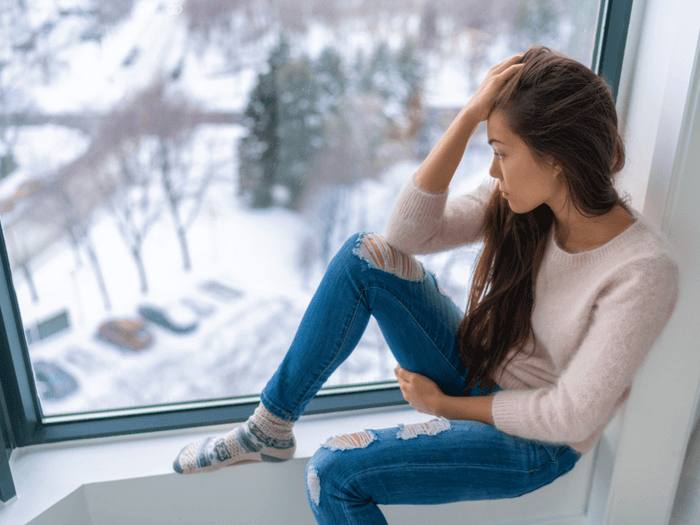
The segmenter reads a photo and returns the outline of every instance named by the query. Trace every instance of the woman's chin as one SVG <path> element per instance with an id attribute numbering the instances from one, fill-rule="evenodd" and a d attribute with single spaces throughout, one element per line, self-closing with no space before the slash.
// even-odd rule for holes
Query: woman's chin
<path id="1" fill-rule="evenodd" d="M 527 212 L 532 210 L 523 210 L 513 202 L 512 198 L 508 197 L 510 198 L 506 198 L 506 200 L 511 211 L 517 214 L 527 213 Z"/>

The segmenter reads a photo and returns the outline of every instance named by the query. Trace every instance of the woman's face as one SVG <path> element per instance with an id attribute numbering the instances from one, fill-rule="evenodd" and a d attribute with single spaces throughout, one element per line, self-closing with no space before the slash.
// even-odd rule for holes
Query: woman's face
<path id="1" fill-rule="evenodd" d="M 530 148 L 507 125 L 504 113 L 500 110 L 495 110 L 487 120 L 487 131 L 488 139 L 493 151 L 493 157 L 489 171 L 490 175 L 499 181 L 498 186 L 513 212 L 518 213 L 526 213 L 536 208 L 544 202 L 552 202 L 561 189 L 558 179 L 555 175 L 556 169 L 553 163 L 541 161 L 534 156 Z"/>

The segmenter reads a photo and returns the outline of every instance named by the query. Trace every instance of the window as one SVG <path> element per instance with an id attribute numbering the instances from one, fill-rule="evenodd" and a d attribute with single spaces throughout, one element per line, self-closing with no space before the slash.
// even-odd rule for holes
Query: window
<path id="1" fill-rule="evenodd" d="M 355 230 L 381 230 L 397 187 L 420 162 L 495 61 L 539 42 L 592 65 L 617 88 L 631 3 L 564 0 L 428 1 L 359 1 L 274 1 L 274 8 L 255 2 L 138 0 L 57 2 L 8 0 L 0 9 L 3 39 L 0 75 L 0 221 L 2 225 L 0 299 L 3 322 L 3 439 L 8 450 L 33 443 L 207 424 L 247 417 L 259 393 L 285 353 L 318 282 L 337 247 Z M 306 413 L 403 403 L 392 373 L 395 362 L 373 318 L 354 354 L 335 371 Z M 458 305 L 466 302 L 466 272 L 476 252 L 468 247 L 424 258 Z M 482 136 L 471 140 L 463 183 L 472 186 L 486 174 L 490 153 Z"/>

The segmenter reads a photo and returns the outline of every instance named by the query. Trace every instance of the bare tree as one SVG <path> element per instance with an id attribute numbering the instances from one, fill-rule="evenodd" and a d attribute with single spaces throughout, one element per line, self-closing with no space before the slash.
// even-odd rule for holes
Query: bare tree
<path id="1" fill-rule="evenodd" d="M 353 186 L 362 180 L 376 178 L 389 163 L 396 160 L 379 150 L 379 145 L 387 133 L 388 125 L 383 113 L 381 100 L 371 94 L 350 92 L 338 103 L 343 110 L 328 115 L 324 123 L 324 134 L 325 146 L 315 155 L 301 199 L 301 208 L 310 226 L 307 250 L 300 252 L 302 260 L 298 261 L 307 282 L 314 267 L 309 260 L 313 254 L 313 261 L 323 267 L 328 264 L 338 243 L 350 233 L 352 203 L 350 198 Z M 361 114 L 364 118 L 353 118 Z"/>
<path id="2" fill-rule="evenodd" d="M 150 157 L 149 163 L 157 176 L 167 209 L 173 222 L 181 253 L 183 269 L 188 272 L 192 267 L 187 236 L 187 232 L 198 215 L 204 200 L 206 191 L 218 168 L 209 160 L 205 165 L 196 165 L 194 158 L 194 132 L 201 116 L 199 108 L 185 99 L 165 98 L 165 80 L 159 79 L 137 96 L 129 106 L 130 120 L 133 134 L 140 135 L 143 143 L 148 142 L 149 146 L 141 153 Z M 139 117 L 145 115 L 149 118 Z"/>
<path id="3" fill-rule="evenodd" d="M 33 255 L 31 248 L 25 237 L 21 235 L 14 229 L 9 228 L 5 230 L 5 239 L 11 268 L 19 270 L 24 278 L 28 288 L 32 302 L 39 303 L 39 297 L 31 267 L 31 262 Z"/>
<path id="4" fill-rule="evenodd" d="M 55 209 L 53 215 L 61 224 L 78 258 L 81 250 L 84 249 L 97 284 L 105 309 L 110 311 L 111 303 L 106 283 L 95 245 L 91 236 L 91 229 L 95 213 L 104 198 L 103 194 L 95 184 L 86 185 L 83 180 L 73 177 L 66 177 L 52 180 L 51 189 L 51 203 Z"/>
<path id="5" fill-rule="evenodd" d="M 216 171 L 210 167 L 196 179 L 193 175 L 194 166 L 191 157 L 186 156 L 191 152 L 185 141 L 179 141 L 161 136 L 157 138 L 158 146 L 159 176 L 167 207 L 174 224 L 181 252 L 183 268 L 186 272 L 192 268 L 187 236 L 187 231 L 196 218 L 205 199 L 205 193 Z"/>
<path id="6" fill-rule="evenodd" d="M 117 189 L 106 200 L 107 208 L 114 217 L 119 231 L 126 244 L 138 271 L 141 292 L 145 294 L 149 288 L 142 250 L 147 235 L 162 212 L 162 200 L 155 195 L 153 175 L 153 154 L 147 149 L 154 146 L 138 136 L 125 139 L 116 146 L 110 160 L 97 176 L 103 185 L 105 180 L 116 179 L 119 183 L 113 186 Z"/>

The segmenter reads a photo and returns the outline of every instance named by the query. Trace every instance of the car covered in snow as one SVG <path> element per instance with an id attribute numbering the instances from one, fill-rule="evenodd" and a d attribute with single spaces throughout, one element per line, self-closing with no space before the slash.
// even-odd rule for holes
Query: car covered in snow
<path id="1" fill-rule="evenodd" d="M 115 318 L 103 321 L 99 326 L 97 332 L 97 337 L 102 340 L 118 347 L 130 350 L 141 350 L 150 346 L 153 341 L 153 337 L 143 321 L 138 318 Z"/>
<path id="2" fill-rule="evenodd" d="M 207 301 L 202 300 L 196 297 L 184 297 L 179 301 L 192 310 L 196 314 L 201 317 L 206 317 L 211 315 L 217 310 L 217 306 Z"/>
<path id="3" fill-rule="evenodd" d="M 219 280 L 209 279 L 211 280 L 206 280 L 200 283 L 199 287 L 205 292 L 217 299 L 225 302 L 237 299 L 243 295 L 243 291 Z"/>
<path id="4" fill-rule="evenodd" d="M 78 382 L 71 374 L 58 364 L 54 362 L 42 359 L 37 359 L 32 361 L 32 365 L 36 382 L 38 394 L 41 399 L 48 400 L 58 400 L 66 397 L 78 390 L 79 386 Z"/>
<path id="5" fill-rule="evenodd" d="M 190 309 L 179 303 L 163 304 L 164 305 L 148 304 L 141 304 L 138 309 L 138 313 L 145 319 L 175 333 L 186 333 L 194 331 L 198 325 L 198 319 L 195 313 Z"/>

